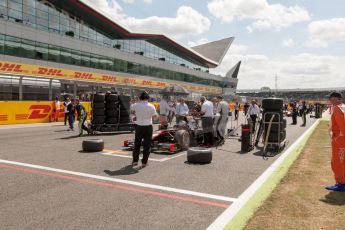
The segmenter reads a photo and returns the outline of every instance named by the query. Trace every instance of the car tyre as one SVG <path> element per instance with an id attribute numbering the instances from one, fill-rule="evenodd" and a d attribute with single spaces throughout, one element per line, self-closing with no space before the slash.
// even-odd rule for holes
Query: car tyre
<path id="1" fill-rule="evenodd" d="M 84 140 L 82 143 L 82 147 L 83 151 L 88 152 L 98 152 L 103 151 L 104 147 L 104 141 L 101 139 L 91 139 L 89 140 Z"/>
<path id="2" fill-rule="evenodd" d="M 211 163 L 212 159 L 212 149 L 208 148 L 198 147 L 192 147 L 188 149 L 187 154 L 187 161 L 190 163 L 197 163 L 202 164 Z"/>

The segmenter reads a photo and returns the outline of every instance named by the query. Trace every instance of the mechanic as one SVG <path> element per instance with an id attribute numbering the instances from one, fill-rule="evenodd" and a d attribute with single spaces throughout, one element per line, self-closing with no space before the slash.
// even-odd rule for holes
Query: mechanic
<path id="1" fill-rule="evenodd" d="M 52 119 L 53 122 L 57 122 L 59 117 L 60 105 L 59 97 L 57 95 L 53 104 L 53 108 Z"/>
<path id="2" fill-rule="evenodd" d="M 79 131 L 79 136 L 82 136 L 83 134 L 83 130 L 87 131 L 88 134 L 91 131 L 85 126 L 85 122 L 87 118 L 87 113 L 85 107 L 81 104 L 79 99 L 76 99 L 74 102 L 78 117 L 78 121 L 79 121 L 78 125 Z"/>
<path id="3" fill-rule="evenodd" d="M 185 100 L 184 98 L 180 98 L 179 102 L 176 107 L 176 124 L 178 124 L 181 122 L 179 121 L 185 120 L 189 113 L 189 109 L 186 103 L 185 104 Z"/>
<path id="4" fill-rule="evenodd" d="M 329 95 L 329 100 L 333 108 L 332 111 L 330 125 L 330 133 L 332 140 L 332 154 L 331 167 L 335 178 L 336 184 L 332 186 L 327 186 L 325 189 L 335 191 L 345 191 L 345 115 L 344 117 L 345 110 L 345 106 L 342 102 L 342 97 L 343 99 L 342 93 L 334 92 Z"/>
<path id="5" fill-rule="evenodd" d="M 235 120 L 239 119 L 238 118 L 240 107 L 239 101 L 238 103 L 236 100 L 235 107 Z"/>
<path id="6" fill-rule="evenodd" d="M 303 125 L 302 123 L 301 127 L 305 127 L 306 125 L 306 116 L 308 112 L 308 108 L 305 101 L 302 101 L 301 110 L 300 112 L 302 117 Z"/>
<path id="7" fill-rule="evenodd" d="M 214 138 L 213 131 L 213 115 L 214 117 L 213 110 L 213 104 L 212 102 L 207 100 L 203 95 L 200 99 L 201 103 L 202 103 L 200 115 L 201 115 L 202 125 L 204 136 L 204 143 L 205 147 L 212 147 L 213 145 L 214 140 L 212 139 Z"/>
<path id="8" fill-rule="evenodd" d="M 72 99 L 70 104 L 67 106 L 68 114 L 69 115 L 68 118 L 69 127 L 68 131 L 74 131 L 74 124 L 76 108 L 75 107 L 75 99 Z"/>
<path id="9" fill-rule="evenodd" d="M 153 132 L 152 119 L 157 119 L 158 116 L 155 109 L 154 105 L 148 102 L 150 98 L 148 92 L 144 91 L 140 94 L 139 99 L 140 101 L 132 106 L 133 113 L 136 117 L 135 120 L 136 124 L 135 131 L 135 139 L 133 153 L 133 157 L 132 166 L 137 166 L 138 164 L 141 145 L 143 144 L 143 151 L 142 166 L 143 168 L 147 166 L 148 159 L 150 154 L 150 150 Z"/>
<path id="10" fill-rule="evenodd" d="M 71 102 L 68 96 L 64 102 L 64 116 L 65 114 L 64 119 L 64 125 L 68 124 L 67 123 L 68 117 L 68 115 L 69 117 L 67 108 L 68 106 Z"/>
<path id="11" fill-rule="evenodd" d="M 248 113 L 247 115 L 251 118 L 252 126 L 252 131 L 254 134 L 255 130 L 255 127 L 257 118 L 260 116 L 260 109 L 256 103 L 256 102 L 257 101 L 253 100 L 252 99 L 250 107 L 248 109 Z"/>
<path id="12" fill-rule="evenodd" d="M 174 108 L 173 107 L 169 105 L 170 97 L 167 95 L 163 95 L 163 96 L 160 102 L 160 129 L 167 129 L 168 127 L 168 118 L 169 112 L 174 110 Z"/>
<path id="13" fill-rule="evenodd" d="M 217 96 L 217 102 L 218 100 L 217 107 L 217 114 L 219 114 L 219 117 L 217 123 L 215 124 L 216 130 L 216 136 L 218 140 L 219 145 L 220 144 L 224 143 L 225 131 L 227 127 L 228 118 L 229 110 L 229 105 L 225 100 L 224 101 L 222 96 Z"/>
<path id="14" fill-rule="evenodd" d="M 292 117 L 292 125 L 297 125 L 297 117 L 298 115 L 297 102 L 294 102 L 290 105 L 292 105 L 292 115 L 291 113 Z"/>

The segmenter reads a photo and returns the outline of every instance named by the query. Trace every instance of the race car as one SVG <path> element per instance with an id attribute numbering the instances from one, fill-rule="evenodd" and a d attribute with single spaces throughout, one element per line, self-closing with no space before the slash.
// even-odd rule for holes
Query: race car
<path id="1" fill-rule="evenodd" d="M 189 117 L 186 122 L 181 122 L 180 124 L 176 125 L 172 128 L 165 130 L 160 130 L 154 133 L 152 137 L 152 147 L 150 151 L 160 153 L 168 153 L 172 154 L 177 152 L 186 150 L 192 146 L 197 146 L 203 143 L 203 131 L 198 125 L 194 118 Z M 134 146 L 134 140 L 124 140 L 123 146 L 128 150 L 133 150 Z"/>

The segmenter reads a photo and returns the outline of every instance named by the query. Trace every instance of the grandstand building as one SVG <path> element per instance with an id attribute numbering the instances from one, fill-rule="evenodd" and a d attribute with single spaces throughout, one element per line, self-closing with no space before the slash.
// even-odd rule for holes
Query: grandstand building
<path id="1" fill-rule="evenodd" d="M 170 85 L 181 85 L 191 92 L 193 96 L 221 94 L 233 94 L 237 86 L 240 63 L 230 69 L 226 76 L 210 74 L 208 69 L 218 67 L 234 39 L 228 38 L 189 48 L 183 46 L 168 37 L 158 34 L 146 34 L 131 32 L 94 8 L 91 2 L 84 0 L 0 0 L 0 100 L 50 100 L 61 94 L 71 94 L 87 100 L 87 95 L 95 92 L 108 90 L 133 95 L 139 90 L 148 89 L 152 94 L 156 94 L 163 88 Z"/>
<path id="2" fill-rule="evenodd" d="M 338 88 L 334 89 L 326 88 L 318 88 L 320 89 L 314 88 L 316 89 L 290 89 L 268 90 L 262 90 L 256 89 L 258 90 L 250 89 L 244 90 L 244 89 L 235 91 L 237 95 L 249 98 L 259 98 L 276 97 L 283 98 L 286 102 L 293 101 L 298 101 L 303 100 L 319 102 L 326 102 L 331 92 L 338 91 L 342 93 L 343 95 L 345 92 L 345 88 Z"/>

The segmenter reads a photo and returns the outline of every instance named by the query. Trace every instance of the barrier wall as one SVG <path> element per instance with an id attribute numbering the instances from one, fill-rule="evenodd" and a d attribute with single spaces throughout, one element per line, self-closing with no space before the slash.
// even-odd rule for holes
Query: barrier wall
<path id="1" fill-rule="evenodd" d="M 55 109 L 55 103 L 52 101 L 0 101 L 0 125 L 9 124 L 14 124 L 37 123 L 43 123 L 53 121 L 55 116 L 58 116 L 58 121 L 64 121 L 64 107 L 62 102 L 60 102 L 60 108 Z M 91 108 L 91 102 L 82 102 L 88 114 L 90 114 Z"/>
<path id="2" fill-rule="evenodd" d="M 55 109 L 55 105 L 54 101 L 0 101 L 0 125 L 11 124 L 39 123 L 44 123 L 54 121 L 55 116 L 58 115 L 58 121 L 64 121 L 64 109 L 63 102 L 60 102 L 60 108 Z M 91 102 L 82 102 L 89 116 L 91 110 Z M 235 103 L 230 103 L 229 105 L 230 111 L 234 111 Z M 153 103 L 158 111 L 159 108 L 159 103 L 155 102 Z M 243 104 L 241 104 L 241 111 L 243 111 Z"/>

